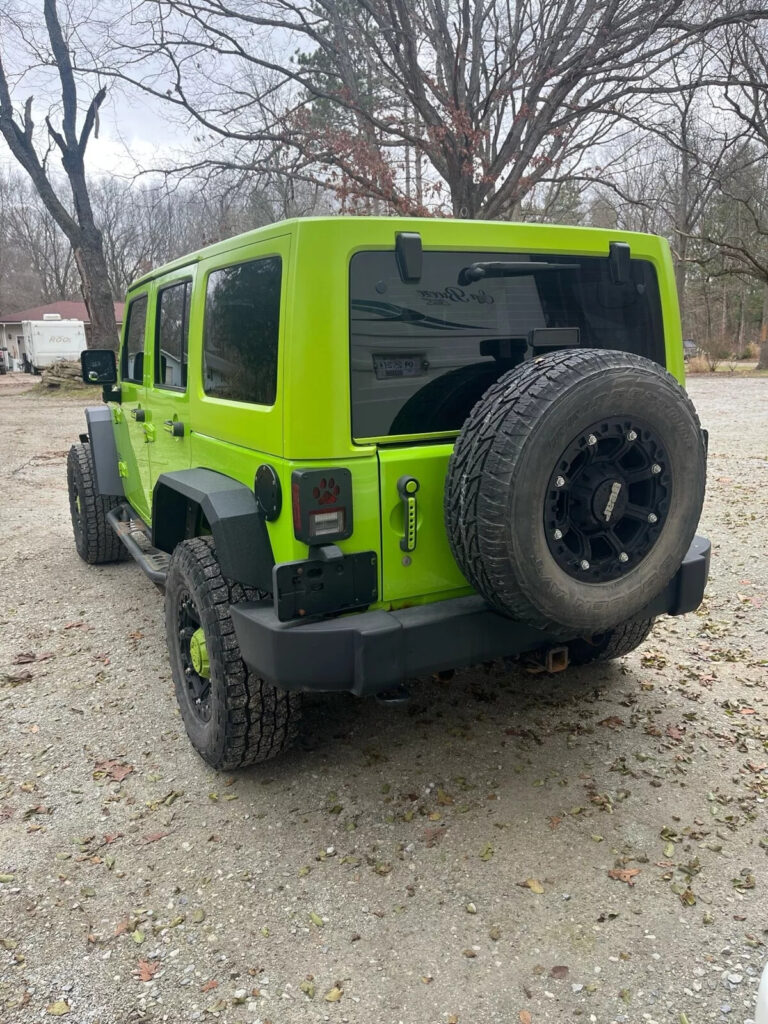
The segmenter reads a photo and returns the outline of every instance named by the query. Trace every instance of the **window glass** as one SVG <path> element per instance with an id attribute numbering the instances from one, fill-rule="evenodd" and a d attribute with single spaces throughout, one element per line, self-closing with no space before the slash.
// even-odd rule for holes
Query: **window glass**
<path id="1" fill-rule="evenodd" d="M 131 302 L 128 309 L 128 320 L 122 354 L 121 371 L 121 379 L 139 383 L 143 383 L 144 349 L 147 302 L 147 295 L 142 295 Z"/>
<path id="2" fill-rule="evenodd" d="M 158 300 L 155 364 L 155 382 L 158 386 L 184 390 L 187 384 L 187 354 L 189 323 L 189 309 L 191 294 L 191 281 L 185 281 L 160 290 Z"/>
<path id="3" fill-rule="evenodd" d="M 207 395 L 254 404 L 273 405 L 276 394 L 278 343 L 282 261 L 279 257 L 270 257 L 213 271 L 207 281 L 204 332 L 204 389 Z"/>
<path id="4" fill-rule="evenodd" d="M 539 352 L 562 345 L 623 350 L 665 363 L 662 315 L 655 271 L 649 261 L 631 260 L 630 281 L 614 284 L 607 257 L 477 252 L 424 252 L 422 278 L 416 282 L 402 282 L 393 251 L 355 253 L 350 264 L 350 324 L 352 420 L 354 437 L 367 438 L 459 430 L 479 398 L 497 378 L 532 354 L 534 342 Z M 506 263 L 505 276 L 492 276 L 494 268 L 482 278 L 473 279 L 472 264 Z"/>

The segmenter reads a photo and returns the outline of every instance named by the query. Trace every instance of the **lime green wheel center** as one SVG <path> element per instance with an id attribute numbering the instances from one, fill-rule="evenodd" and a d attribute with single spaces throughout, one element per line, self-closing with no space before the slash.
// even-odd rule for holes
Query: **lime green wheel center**
<path id="1" fill-rule="evenodd" d="M 210 668 L 206 642 L 203 630 L 202 628 L 197 628 L 190 639 L 190 656 L 193 668 L 197 675 L 203 678 L 208 678 L 210 674 Z"/>

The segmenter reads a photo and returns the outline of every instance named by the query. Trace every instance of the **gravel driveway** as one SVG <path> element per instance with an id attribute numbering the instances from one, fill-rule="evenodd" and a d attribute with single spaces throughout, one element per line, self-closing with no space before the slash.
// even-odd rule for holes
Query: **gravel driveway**
<path id="1" fill-rule="evenodd" d="M 703 529 L 714 541 L 711 584 L 699 614 L 661 621 L 644 649 L 618 663 L 547 678 L 491 666 L 458 673 L 450 683 L 422 679 L 410 706 L 399 711 L 345 697 L 310 698 L 300 745 L 277 762 L 235 775 L 216 775 L 192 752 L 176 708 L 164 641 L 161 595 L 132 563 L 92 568 L 79 561 L 72 543 L 65 484 L 65 450 L 83 428 L 82 397 L 20 391 L 30 379 L 0 376 L 0 701 L 0 1020 L 16 1023 L 62 1017 L 78 1024 L 144 1021 L 298 1024 L 327 1021 L 361 1024 L 532 1024 L 567 1021 L 676 1024 L 749 1021 L 760 969 L 768 957 L 768 379 L 696 378 L 689 388 L 710 433 L 710 482 Z"/>

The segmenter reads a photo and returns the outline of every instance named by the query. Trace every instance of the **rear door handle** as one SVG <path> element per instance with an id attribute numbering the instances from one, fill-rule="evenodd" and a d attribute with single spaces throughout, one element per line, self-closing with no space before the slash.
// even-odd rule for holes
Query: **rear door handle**
<path id="1" fill-rule="evenodd" d="M 408 552 L 415 550 L 417 540 L 417 502 L 416 495 L 420 486 L 419 481 L 414 477 L 405 475 L 399 478 L 397 485 L 403 508 L 404 534 L 400 541 L 401 550 Z"/>

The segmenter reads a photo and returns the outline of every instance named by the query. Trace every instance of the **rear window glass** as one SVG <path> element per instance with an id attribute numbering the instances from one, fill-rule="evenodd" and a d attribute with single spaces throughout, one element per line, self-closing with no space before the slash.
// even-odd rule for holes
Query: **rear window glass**
<path id="1" fill-rule="evenodd" d="M 240 402 L 265 405 L 274 405 L 276 391 L 282 260 L 278 257 L 270 257 L 213 271 L 208 278 L 206 293 L 203 360 L 204 364 L 204 390 L 208 395 Z"/>
<path id="2" fill-rule="evenodd" d="M 478 252 L 424 252 L 422 276 L 418 282 L 402 282 L 393 251 L 357 253 L 350 265 L 350 326 L 352 421 L 354 437 L 369 438 L 459 430 L 478 399 L 496 379 L 536 350 L 545 352 L 566 345 L 629 351 L 665 364 L 662 316 L 656 274 L 649 261 L 631 260 L 629 281 L 618 285 L 612 281 L 608 258 Z M 506 264 L 505 276 L 466 281 L 468 267 L 496 262 Z"/>

